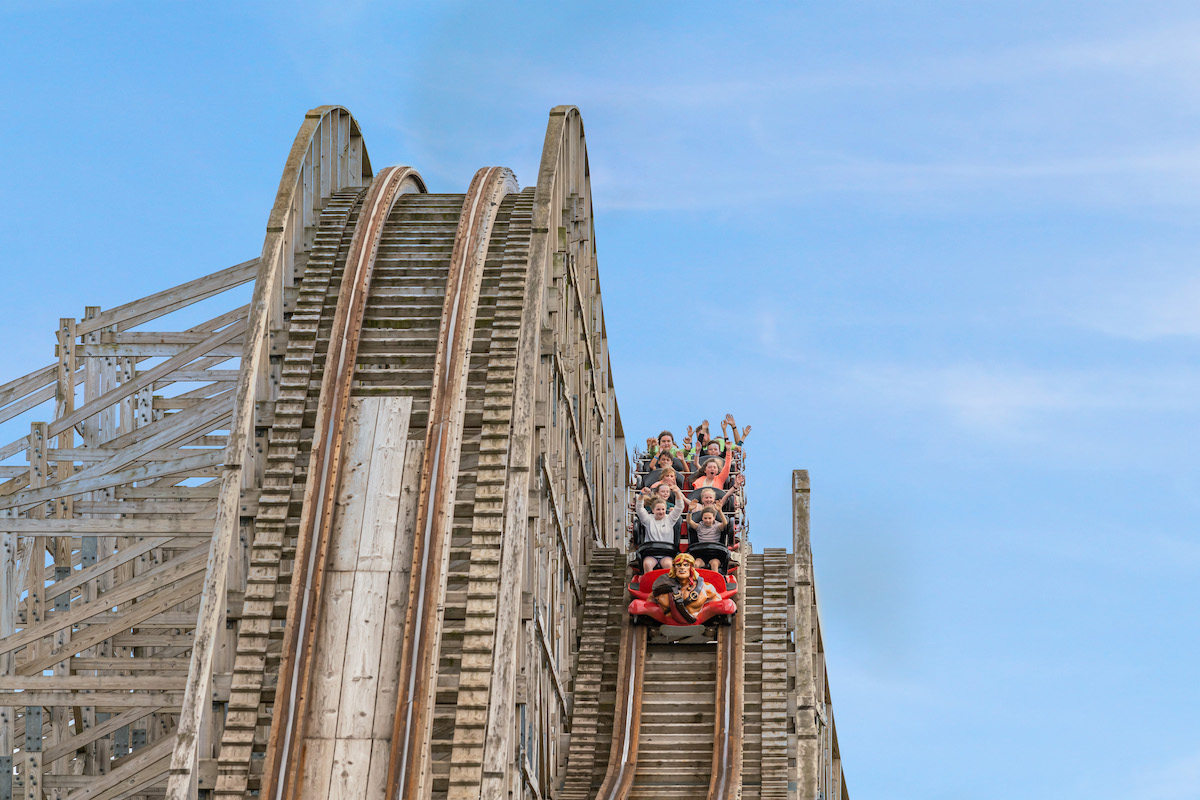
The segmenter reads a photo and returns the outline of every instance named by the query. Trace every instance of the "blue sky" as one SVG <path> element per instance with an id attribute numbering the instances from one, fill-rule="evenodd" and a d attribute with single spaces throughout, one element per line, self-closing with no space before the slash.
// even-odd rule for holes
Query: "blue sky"
<path id="1" fill-rule="evenodd" d="M 623 421 L 633 437 L 730 412 L 750 424 L 751 513 L 757 547 L 789 542 L 789 470 L 809 468 L 813 485 L 813 538 L 832 686 L 848 782 L 855 798 L 1200 798 L 1198 637 L 1200 334 L 1200 8 L 1184 2 L 908 2 L 827 3 L 494 4 L 5 2 L 0 7 L 0 83 L 6 103 L 3 271 L 10 310 L 1 319 L 3 377 L 48 363 L 57 318 L 115 304 L 257 255 L 283 160 L 306 108 L 341 102 L 360 119 L 374 165 L 413 164 L 435 191 L 462 192 L 478 166 L 507 165 L 526 183 L 534 179 L 548 110 L 559 102 L 579 105 L 587 128 L 603 289 Z M 727 367 L 720 389 L 679 392 L 681 367 L 699 376 L 712 358 Z M 708 346 L 669 354 L 655 342 L 704 329 Z"/>

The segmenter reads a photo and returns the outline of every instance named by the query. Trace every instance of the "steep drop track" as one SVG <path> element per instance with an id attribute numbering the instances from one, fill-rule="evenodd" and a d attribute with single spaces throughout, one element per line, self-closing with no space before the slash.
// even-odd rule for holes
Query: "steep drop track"
<path id="1" fill-rule="evenodd" d="M 365 189 L 335 194 L 322 215 L 289 328 L 289 346 L 281 365 L 281 390 L 268 432 L 268 463 L 251 552 L 253 572 L 238 640 L 237 680 L 221 742 L 216 796 L 228 800 L 262 788 L 261 769 L 271 723 L 276 714 L 274 688 L 280 663 L 284 612 L 290 586 L 321 386 L 352 233 L 358 221 Z M 375 259 L 351 385 L 354 397 L 411 397 L 410 441 L 424 438 L 448 267 L 464 195 L 402 195 L 388 216 Z M 440 662 L 445 668 L 437 689 L 432 746 L 435 776 L 448 776 L 458 705 L 470 559 L 497 559 L 498 543 L 482 541 L 476 529 L 476 494 L 487 397 L 511 393 L 511 376 L 492 363 L 511 354 L 512 347 L 492 333 L 517 325 L 524 288 L 533 193 L 531 189 L 507 197 L 497 212 L 483 273 L 483 288 L 471 347 L 458 486 L 449 556 L 450 568 Z"/>
<path id="2" fill-rule="evenodd" d="M 779 549 L 752 555 L 743 534 L 739 612 L 710 644 L 678 643 L 628 617 L 626 552 L 631 463 L 617 402 L 601 298 L 587 150 L 580 113 L 569 105 L 550 110 L 535 185 L 519 192 L 514 173 L 499 166 L 478 170 L 464 194 L 430 194 L 412 167 L 372 168 L 358 123 L 343 106 L 321 106 L 306 113 L 285 162 L 259 256 L 107 309 L 87 305 L 81 318 L 61 318 L 50 364 L 0 385 L 0 422 L 16 423 L 16 434 L 0 451 L 0 798 L 239 800 L 586 800 L 846 797 L 828 687 L 808 539 L 808 475 L 793 473 L 793 556 Z"/>
<path id="3" fill-rule="evenodd" d="M 718 629 L 718 640 L 704 644 L 646 642 L 648 628 L 629 624 L 624 555 L 610 550 L 596 550 L 589 580 L 589 595 L 598 601 L 586 611 L 581 641 L 576 703 L 572 721 L 570 757 L 559 798 L 563 800 L 649 800 L 672 798 L 683 800 L 731 800 L 736 797 L 741 778 L 743 743 L 743 656 L 745 633 L 740 616 Z M 607 608 L 598 605 L 603 596 L 609 600 Z M 762 580 L 761 566 L 754 577 Z"/>

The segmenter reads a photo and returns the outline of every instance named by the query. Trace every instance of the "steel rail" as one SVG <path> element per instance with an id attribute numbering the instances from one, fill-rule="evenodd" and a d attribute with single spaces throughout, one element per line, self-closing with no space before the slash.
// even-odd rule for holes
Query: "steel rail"
<path id="1" fill-rule="evenodd" d="M 411 167 L 388 167 L 379 174 L 368 191 L 351 242 L 335 313 L 318 403 L 308 481 L 305 488 L 289 607 L 294 612 L 285 631 L 280 678 L 261 795 L 279 800 L 301 796 L 301 781 L 304 744 L 303 737 L 311 677 L 310 670 L 320 618 L 320 599 L 341 469 L 341 453 L 363 320 L 377 253 L 388 216 L 402 194 L 425 191 L 422 179 Z"/>
<path id="2" fill-rule="evenodd" d="M 439 604 L 446 578 L 443 556 L 451 527 L 464 420 L 470 353 L 482 279 L 492 227 L 504 195 L 518 190 L 514 174 L 504 167 L 483 168 L 475 174 L 465 197 L 452 250 L 437 346 L 417 507 L 405 628 L 406 634 L 400 655 L 396 705 L 389 756 L 386 797 L 399 799 L 423 797 L 438 650 Z"/>
<path id="3" fill-rule="evenodd" d="M 714 728 L 713 768 L 708 793 L 709 800 L 734 800 L 737 796 L 741 777 L 742 717 L 742 663 L 743 643 L 741 614 L 734 614 L 730 625 L 719 627 L 718 656 L 715 705 L 716 709 Z"/>
<path id="4" fill-rule="evenodd" d="M 596 795 L 597 800 L 623 800 L 628 797 L 636 773 L 638 756 L 644 669 L 647 644 L 647 627 L 632 624 L 627 615 L 623 622 L 616 706 L 614 718 L 612 743 L 605 777 Z"/>

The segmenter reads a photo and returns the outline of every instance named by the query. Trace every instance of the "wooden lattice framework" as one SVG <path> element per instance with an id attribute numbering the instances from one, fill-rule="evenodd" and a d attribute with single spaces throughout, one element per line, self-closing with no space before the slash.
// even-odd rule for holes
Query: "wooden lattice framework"
<path id="1" fill-rule="evenodd" d="M 259 257 L 118 307 L 60 320 L 53 364 L 0 386 L 0 422 L 35 417 L 28 432 L 0 450 L 0 705 L 0 799 L 428 797 L 451 800 L 586 797 L 605 767 L 594 733 L 603 728 L 607 642 L 621 634 L 628 463 L 606 348 L 583 121 L 569 105 L 551 111 L 536 184 L 522 191 L 506 168 L 482 168 L 463 195 L 431 195 L 415 169 L 393 166 L 373 173 L 358 124 L 345 108 L 327 105 L 308 112 L 289 154 Z M 811 579 L 811 558 L 777 552 L 758 558 L 757 624 L 724 639 L 716 679 L 728 713 L 716 737 L 737 744 L 709 792 L 722 800 L 741 790 L 743 671 L 757 669 L 759 796 L 813 797 L 812 792 L 844 797 Z M 797 552 L 807 553 L 807 475 L 797 487 Z"/>

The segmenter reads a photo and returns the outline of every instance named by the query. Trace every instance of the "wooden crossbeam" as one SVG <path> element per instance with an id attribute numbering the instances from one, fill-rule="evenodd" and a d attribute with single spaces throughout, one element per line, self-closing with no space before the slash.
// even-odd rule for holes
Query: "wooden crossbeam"
<path id="1" fill-rule="evenodd" d="M 98 518 L 46 520 L 27 518 L 0 518 L 0 531 L 39 536 L 183 536 L 204 536 L 212 533 L 212 522 L 198 519 L 184 519 L 172 521 L 133 519 L 104 519 Z"/>
<path id="2" fill-rule="evenodd" d="M 67 800 L 102 800 L 118 796 L 124 792 L 111 793 L 115 790 L 134 790 L 158 779 L 168 770 L 170 755 L 175 742 L 175 736 L 171 735 L 163 738 L 141 749 L 121 760 L 118 766 L 106 775 L 97 777 L 87 786 L 67 795 Z"/>
<path id="3" fill-rule="evenodd" d="M 253 279 L 257 270 L 259 259 L 255 258 L 120 306 L 114 307 L 78 324 L 77 332 L 80 336 L 114 325 L 120 330 L 124 330 L 234 287 Z"/>
<path id="4" fill-rule="evenodd" d="M 69 626 L 76 625 L 101 612 L 131 601 L 143 595 L 195 574 L 203 568 L 203 546 L 192 550 L 193 555 L 169 561 L 145 573 L 135 580 L 116 587 L 101 595 L 92 603 L 80 604 L 68 611 L 54 614 L 40 625 L 27 627 L 20 632 L 0 639 L 0 654 L 9 652 Z M 45 591 L 56 595 L 64 591 L 54 583 Z"/>
<path id="5" fill-rule="evenodd" d="M 101 723 L 97 723 L 94 727 L 88 728 L 74 736 L 46 749 L 44 753 L 46 760 L 52 761 L 70 754 L 91 743 L 143 718 L 151 713 L 169 711 L 168 707 L 151 707 L 136 707 L 116 715 Z"/>
<path id="6" fill-rule="evenodd" d="M 157 675 L 123 676 L 99 675 L 42 676 L 10 675 L 0 677 L 0 692 L 21 692 L 19 699 L 24 699 L 26 690 L 73 692 L 131 692 L 151 690 L 164 690 L 181 691 L 186 677 Z M 0 694 L 0 704 L 5 697 Z"/>
<path id="7" fill-rule="evenodd" d="M 213 468 L 221 465 L 225 459 L 225 451 L 214 449 L 190 456 L 162 461 L 152 461 L 114 471 L 106 471 L 94 468 L 78 473 L 74 479 L 19 493 L 3 500 L 6 505 L 25 508 L 47 500 L 84 493 L 132 482 L 185 473 L 194 473 L 208 478 Z M 134 460 L 126 454 L 116 454 L 109 461 L 129 461 Z M 110 462 L 103 462 L 96 467 L 102 467 Z"/>
<path id="8" fill-rule="evenodd" d="M 52 436 L 75 425 L 106 407 L 145 388 L 151 387 L 155 381 L 167 376 L 175 369 L 186 366 L 200 357 L 208 355 L 215 348 L 226 343 L 243 334 L 246 328 L 245 321 L 238 321 L 206 337 L 203 341 L 187 347 L 160 364 L 139 374 L 132 381 L 124 382 L 114 389 L 87 403 L 61 419 L 56 420 L 50 427 L 49 432 Z"/>

